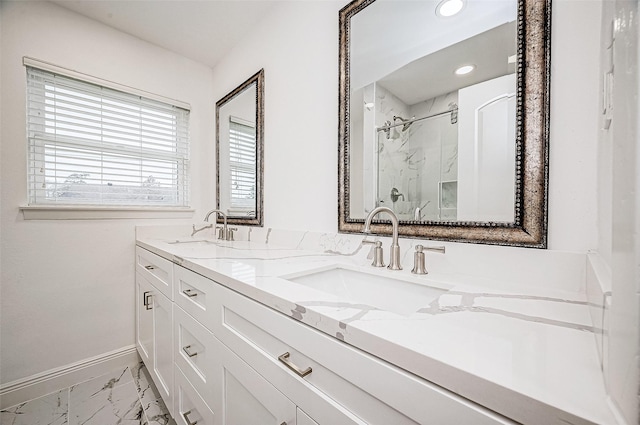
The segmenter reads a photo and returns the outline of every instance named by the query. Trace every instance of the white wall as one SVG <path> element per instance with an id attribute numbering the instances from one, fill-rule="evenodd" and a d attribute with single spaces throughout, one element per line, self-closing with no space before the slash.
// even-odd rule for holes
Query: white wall
<path id="1" fill-rule="evenodd" d="M 551 108 L 550 125 L 549 216 L 549 249 L 584 251 L 595 248 L 597 239 L 596 206 L 596 169 L 599 95 L 599 32 L 593 28 L 599 28 L 601 5 L 600 1 L 582 0 L 553 0 L 552 5 Z"/>
<path id="2" fill-rule="evenodd" d="M 605 316 L 604 372 L 606 384 L 614 405 L 629 424 L 639 423 L 640 338 L 638 324 L 640 320 L 640 195 L 640 138 L 638 117 L 640 110 L 638 95 L 639 83 L 638 79 L 640 26 L 637 21 L 638 2 L 617 0 L 604 2 L 602 12 L 602 73 L 613 71 L 614 85 L 612 100 L 612 121 L 608 130 L 601 130 L 598 151 L 598 222 L 600 229 L 597 251 L 609 268 L 611 275 L 611 288 L 603 288 L 612 295 Z"/>
<path id="3" fill-rule="evenodd" d="M 292 230 L 337 231 L 337 191 L 338 45 L 338 11 L 346 2 L 322 1 L 297 2 L 289 1 L 277 6 L 214 70 L 214 84 L 213 99 L 219 99 L 261 68 L 265 69 L 265 118 L 264 149 L 265 153 L 264 202 L 265 226 Z"/>
<path id="4" fill-rule="evenodd" d="M 0 374 L 2 384 L 134 344 L 134 225 L 139 224 L 190 222 L 192 220 L 140 220 L 24 221 L 18 207 L 27 203 L 26 180 L 25 70 L 21 57 L 29 56 L 109 80 L 191 103 L 192 175 L 192 204 L 199 218 L 214 204 L 215 193 L 214 136 L 214 107 L 211 70 L 207 67 L 112 29 L 47 2 L 1 2 L 0 7 L 2 31 L 1 78 L 2 138 L 1 201 L 1 329 Z"/>

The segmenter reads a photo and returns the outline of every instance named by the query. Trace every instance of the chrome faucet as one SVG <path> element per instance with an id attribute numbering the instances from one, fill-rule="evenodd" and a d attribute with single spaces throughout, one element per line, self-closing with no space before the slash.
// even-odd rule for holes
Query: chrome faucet
<path id="1" fill-rule="evenodd" d="M 381 206 L 376 208 L 369 213 L 365 220 L 365 223 L 363 231 L 365 233 L 371 233 L 370 225 L 373 219 L 376 215 L 382 212 L 386 212 L 391 218 L 393 228 L 391 250 L 388 268 L 392 270 L 401 270 L 402 268 L 400 264 L 400 248 L 398 242 L 398 219 L 395 213 L 388 207 Z"/>
<path id="2" fill-rule="evenodd" d="M 222 215 L 223 219 L 222 239 L 225 240 L 229 240 L 228 238 L 229 232 L 228 234 L 227 221 L 227 216 L 223 211 L 215 209 L 213 209 L 208 212 L 205 217 L 205 222 L 208 222 L 211 215 L 215 213 Z"/>

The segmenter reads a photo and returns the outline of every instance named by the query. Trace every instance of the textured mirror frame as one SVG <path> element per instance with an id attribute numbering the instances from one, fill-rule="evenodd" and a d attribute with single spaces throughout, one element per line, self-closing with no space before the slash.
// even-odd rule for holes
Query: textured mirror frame
<path id="1" fill-rule="evenodd" d="M 250 226 L 263 226 L 264 215 L 263 208 L 263 193 L 264 189 L 263 185 L 264 163 L 264 69 L 263 68 L 221 99 L 216 104 L 216 201 L 217 209 L 221 209 L 220 194 L 220 111 L 221 107 L 228 103 L 252 85 L 256 84 L 256 115 L 255 119 L 256 125 L 256 206 L 255 216 L 249 217 L 244 217 L 230 216 L 227 220 L 227 224 L 232 224 Z M 220 223 L 224 222 L 218 215 L 217 222 Z"/>
<path id="2" fill-rule="evenodd" d="M 547 248 L 548 161 L 551 15 L 551 0 L 518 0 L 517 37 L 516 173 L 515 216 L 514 223 L 492 222 L 468 222 L 400 221 L 399 232 L 401 236 L 448 241 L 540 248 Z M 350 178 L 349 171 L 350 157 L 349 134 L 350 79 L 349 75 L 350 47 L 350 19 L 376 0 L 354 0 L 339 11 L 339 129 L 338 202 L 339 231 L 345 233 L 362 233 L 365 220 L 350 218 Z M 379 234 L 392 234 L 390 220 L 374 220 L 373 232 Z"/>

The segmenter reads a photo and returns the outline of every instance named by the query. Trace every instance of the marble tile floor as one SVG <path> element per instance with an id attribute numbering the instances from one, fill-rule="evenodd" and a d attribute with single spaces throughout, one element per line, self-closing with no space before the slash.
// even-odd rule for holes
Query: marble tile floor
<path id="1" fill-rule="evenodd" d="M 0 411 L 0 425 L 175 425 L 175 421 L 170 416 L 167 409 L 151 379 L 144 363 L 118 369 L 112 372 L 30 401 Z"/>

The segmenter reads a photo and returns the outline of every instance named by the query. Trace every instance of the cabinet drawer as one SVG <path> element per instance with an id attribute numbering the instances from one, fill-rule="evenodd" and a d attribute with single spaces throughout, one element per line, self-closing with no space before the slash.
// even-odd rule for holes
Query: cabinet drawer
<path id="1" fill-rule="evenodd" d="M 410 424 L 456 425 L 461 424 L 490 425 L 514 423 L 480 406 L 422 379 L 416 377 L 390 364 L 332 338 L 273 310 L 225 288 L 221 287 L 223 322 L 220 328 L 220 339 L 272 382 L 282 381 L 284 372 L 291 380 L 313 386 L 316 391 L 333 400 L 342 407 L 342 412 L 350 412 L 367 424 L 393 425 Z M 301 396 L 303 392 L 295 390 L 296 386 L 289 383 L 283 386 L 283 392 L 320 424 L 357 423 L 357 419 L 326 419 L 325 410 Z M 288 369 L 278 357 L 288 352 L 288 359 L 300 369 L 311 367 L 312 372 L 303 378 Z"/>
<path id="2" fill-rule="evenodd" d="M 218 284 L 204 277 L 177 265 L 174 269 L 174 299 L 176 304 L 210 330 L 213 330 L 215 321 L 220 322 L 219 305 L 215 302 L 214 289 Z"/>
<path id="3" fill-rule="evenodd" d="M 221 356 L 219 367 L 222 377 L 221 381 L 223 397 L 217 400 L 221 403 L 218 410 L 222 412 L 224 417 L 223 421 L 225 425 L 251 425 L 255 424 L 292 425 L 296 423 L 296 405 L 268 381 L 222 343 L 218 341 Z"/>
<path id="4" fill-rule="evenodd" d="M 189 381 L 206 402 L 209 408 L 215 411 L 214 399 L 220 396 L 219 386 L 221 378 L 215 365 L 219 363 L 220 350 L 213 334 L 178 306 L 174 310 L 175 341 L 174 348 L 174 356 L 176 364 Z"/>
<path id="5" fill-rule="evenodd" d="M 136 270 L 168 298 L 173 300 L 172 285 L 173 287 L 173 263 L 136 245 Z"/>
<path id="6" fill-rule="evenodd" d="M 215 421 L 218 419 L 197 392 L 179 368 L 176 368 L 175 375 L 175 413 L 174 418 L 178 425 L 192 425 L 197 423 L 199 425 L 222 425 L 221 421 Z"/>

